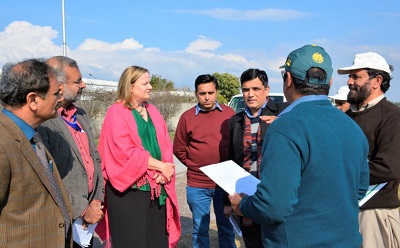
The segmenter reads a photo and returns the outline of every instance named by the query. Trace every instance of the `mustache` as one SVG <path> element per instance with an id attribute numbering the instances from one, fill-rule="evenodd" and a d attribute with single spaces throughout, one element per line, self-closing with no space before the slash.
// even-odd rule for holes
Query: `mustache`
<path id="1" fill-rule="evenodd" d="M 360 88 L 358 86 L 354 85 L 350 85 L 349 88 L 349 90 L 357 90 Z"/>

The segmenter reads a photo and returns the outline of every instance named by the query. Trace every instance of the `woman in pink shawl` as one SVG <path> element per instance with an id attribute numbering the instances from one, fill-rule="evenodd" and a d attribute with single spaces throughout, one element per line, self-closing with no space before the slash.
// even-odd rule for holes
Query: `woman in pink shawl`
<path id="1" fill-rule="evenodd" d="M 96 230 L 104 242 L 106 247 L 120 248 L 133 247 L 152 247 L 156 248 L 169 247 L 175 247 L 180 237 L 180 218 L 175 187 L 175 167 L 173 160 L 172 144 L 170 140 L 166 124 L 162 116 L 154 106 L 146 102 L 150 97 L 151 88 L 149 70 L 136 66 L 129 66 L 122 74 L 119 81 L 116 102 L 109 107 L 105 117 L 100 136 L 98 149 L 102 159 L 102 166 L 106 192 L 105 193 L 106 215 L 105 221 L 101 222 Z"/>

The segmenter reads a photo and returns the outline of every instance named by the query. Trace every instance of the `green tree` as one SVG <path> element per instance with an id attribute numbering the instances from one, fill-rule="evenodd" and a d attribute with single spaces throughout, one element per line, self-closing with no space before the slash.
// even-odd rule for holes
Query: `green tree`
<path id="1" fill-rule="evenodd" d="M 159 75 L 152 75 L 150 82 L 150 83 L 152 86 L 154 91 L 171 91 L 175 90 L 174 82 L 170 80 L 163 78 Z"/>
<path id="2" fill-rule="evenodd" d="M 222 103 L 227 103 L 231 98 L 233 96 L 240 93 L 240 83 L 239 78 L 231 74 L 227 73 L 223 73 L 223 74 L 216 72 L 212 75 L 217 78 L 218 82 L 218 90 L 219 92 L 218 101 Z"/>

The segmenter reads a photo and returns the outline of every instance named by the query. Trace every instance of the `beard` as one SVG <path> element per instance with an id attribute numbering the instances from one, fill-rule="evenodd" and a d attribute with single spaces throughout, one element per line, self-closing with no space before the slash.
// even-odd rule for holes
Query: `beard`
<path id="1" fill-rule="evenodd" d="M 64 101 L 69 102 L 75 102 L 79 100 L 80 100 L 82 93 L 82 89 L 79 89 L 78 92 L 75 93 L 70 91 L 64 91 L 63 96 L 64 97 Z"/>
<path id="2" fill-rule="evenodd" d="M 351 104 L 359 105 L 362 104 L 371 94 L 370 83 L 369 81 L 362 86 L 357 86 L 353 84 L 354 85 L 349 86 L 350 91 L 348 94 L 347 101 Z"/>

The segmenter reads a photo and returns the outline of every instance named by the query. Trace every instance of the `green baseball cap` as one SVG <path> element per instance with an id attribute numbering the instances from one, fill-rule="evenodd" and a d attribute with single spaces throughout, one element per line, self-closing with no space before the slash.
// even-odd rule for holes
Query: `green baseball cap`
<path id="1" fill-rule="evenodd" d="M 288 56 L 286 61 L 284 65 L 283 65 L 278 68 L 283 68 L 287 71 L 290 72 L 293 77 L 303 80 L 305 80 L 307 72 L 310 68 L 315 67 L 319 68 L 325 71 L 327 75 L 326 80 L 322 81 L 315 78 L 310 78 L 308 83 L 315 84 L 329 84 L 333 71 L 331 59 L 329 55 L 325 51 L 323 48 L 316 45 L 306 45 L 302 47 L 291 52 Z"/>

